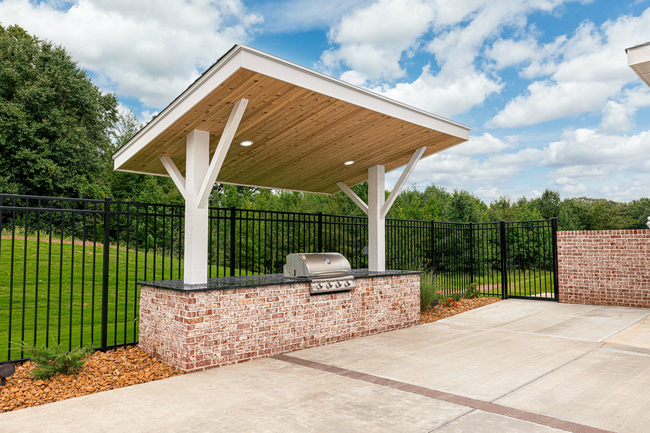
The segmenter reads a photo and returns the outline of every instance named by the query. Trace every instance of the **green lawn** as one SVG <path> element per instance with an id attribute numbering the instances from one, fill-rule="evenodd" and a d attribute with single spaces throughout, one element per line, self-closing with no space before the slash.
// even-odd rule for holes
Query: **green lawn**
<path id="1" fill-rule="evenodd" d="M 12 247 L 12 239 L 0 239 L 0 361 L 22 358 L 21 352 L 14 343 L 24 341 L 31 344 L 52 341 L 73 347 L 91 342 L 98 347 L 101 343 L 102 276 L 103 268 L 103 246 L 85 246 L 65 243 L 41 241 L 38 249 L 36 240 L 27 239 L 27 250 L 23 239 L 16 239 Z M 108 345 L 137 341 L 137 324 L 139 297 L 139 288 L 136 281 L 182 278 L 182 260 L 179 267 L 179 260 L 151 252 L 147 253 L 109 247 Z M 228 270 L 222 267 L 212 266 L 212 277 L 228 275 Z"/>
<path id="2" fill-rule="evenodd" d="M 547 271 L 531 270 L 511 270 L 508 274 L 508 282 L 507 287 L 509 295 L 518 296 L 533 296 L 546 293 L 548 297 L 552 297 L 554 292 L 554 277 L 552 273 Z M 473 279 L 469 274 L 461 273 L 446 273 L 439 276 L 440 280 L 440 285 L 448 292 L 453 292 L 462 290 L 471 282 L 477 282 L 485 296 L 501 296 L 502 291 L 501 284 L 501 272 L 492 272 L 473 276 Z"/>

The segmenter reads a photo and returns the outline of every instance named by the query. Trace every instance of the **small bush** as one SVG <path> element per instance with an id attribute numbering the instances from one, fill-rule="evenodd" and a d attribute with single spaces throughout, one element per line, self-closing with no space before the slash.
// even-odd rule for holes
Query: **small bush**
<path id="1" fill-rule="evenodd" d="M 442 305 L 444 307 L 452 307 L 458 306 L 457 302 L 454 299 L 454 297 L 450 297 L 452 296 L 446 298 L 439 304 Z"/>
<path id="2" fill-rule="evenodd" d="M 44 345 L 30 346 L 23 342 L 23 348 L 30 354 L 31 360 L 37 365 L 31 372 L 32 377 L 41 380 L 46 380 L 54 376 L 58 373 L 70 375 L 75 374 L 82 368 L 92 353 L 93 349 L 91 344 L 81 347 L 76 347 L 72 351 L 68 352 L 66 348 L 61 345 L 51 345 L 49 348 Z"/>
<path id="3" fill-rule="evenodd" d="M 470 299 L 476 298 L 480 297 L 481 294 L 478 283 L 474 282 L 467 286 L 465 290 L 464 297 Z"/>

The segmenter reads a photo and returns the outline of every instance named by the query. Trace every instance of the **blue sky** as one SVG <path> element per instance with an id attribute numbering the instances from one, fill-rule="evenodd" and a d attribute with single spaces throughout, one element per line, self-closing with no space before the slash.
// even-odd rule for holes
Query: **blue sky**
<path id="1" fill-rule="evenodd" d="M 18 24 L 37 36 L 64 45 L 102 90 L 116 92 L 124 109 L 131 108 L 144 121 L 163 108 L 233 44 L 243 43 L 471 126 L 471 141 L 421 161 L 411 180 L 419 189 L 431 184 L 470 191 L 488 202 L 502 195 L 533 198 L 548 188 L 557 189 L 564 197 L 586 196 L 628 201 L 647 195 L 650 182 L 650 91 L 628 67 L 624 49 L 650 40 L 650 0 L 336 0 L 322 1 L 172 0 L 109 0 L 49 1 L 5 0 L 0 2 L 0 21 L 3 25 Z M 387 174 L 389 184 L 398 178 L 400 170 Z"/>

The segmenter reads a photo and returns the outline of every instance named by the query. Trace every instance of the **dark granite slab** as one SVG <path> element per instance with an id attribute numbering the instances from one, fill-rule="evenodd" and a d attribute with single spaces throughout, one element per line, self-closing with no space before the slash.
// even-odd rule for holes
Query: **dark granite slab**
<path id="1" fill-rule="evenodd" d="M 186 285 L 182 279 L 138 282 L 138 284 L 145 286 L 185 292 L 192 292 L 231 289 L 278 285 L 302 283 L 308 283 L 312 280 L 304 278 L 292 278 L 284 277 L 283 274 L 268 274 L 264 275 L 253 275 L 226 277 L 210 278 L 206 284 L 190 285 Z M 398 270 L 376 271 L 369 271 L 366 269 L 354 269 L 352 272 L 354 279 L 381 277 L 415 274 L 421 273 L 421 271 L 402 271 Z"/>

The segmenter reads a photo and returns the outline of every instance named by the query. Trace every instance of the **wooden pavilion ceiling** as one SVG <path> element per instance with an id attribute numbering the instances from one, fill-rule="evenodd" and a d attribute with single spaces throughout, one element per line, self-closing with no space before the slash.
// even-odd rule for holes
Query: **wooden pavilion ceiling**
<path id="1" fill-rule="evenodd" d="M 427 146 L 424 157 L 439 152 L 466 140 L 392 117 L 245 69 L 241 68 L 143 148 L 119 169 L 163 175 L 167 174 L 160 160 L 161 156 L 170 156 L 183 174 L 185 169 L 185 142 L 187 134 L 194 129 L 209 131 L 211 135 L 211 154 L 215 149 L 234 103 L 242 98 L 248 99 L 249 103 L 216 182 L 291 190 L 326 193 L 339 192 L 336 182 L 345 182 L 351 186 L 367 180 L 369 166 L 384 165 L 387 172 L 406 165 L 416 149 Z M 252 140 L 254 145 L 246 148 L 238 144 L 245 140 Z M 344 161 L 356 161 L 353 165 L 345 166 Z"/>

